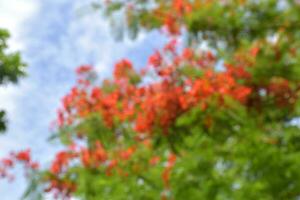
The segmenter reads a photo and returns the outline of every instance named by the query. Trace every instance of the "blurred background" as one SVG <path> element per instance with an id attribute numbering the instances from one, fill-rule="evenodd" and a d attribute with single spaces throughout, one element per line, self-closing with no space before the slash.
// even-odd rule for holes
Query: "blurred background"
<path id="1" fill-rule="evenodd" d="M 75 82 L 74 69 L 82 64 L 91 64 L 96 68 L 101 79 L 110 76 L 113 64 L 117 60 L 125 57 L 131 59 L 137 68 L 141 67 L 145 64 L 147 57 L 155 49 L 163 45 L 164 39 L 159 32 L 153 32 L 142 34 L 134 41 L 127 39 L 120 41 L 114 40 L 109 25 L 103 18 L 100 12 L 93 10 L 90 6 L 92 1 L 68 0 L 0 0 L 0 28 L 6 29 L 10 32 L 9 51 L 20 51 L 23 59 L 27 63 L 26 76 L 16 85 L 6 85 L 0 87 L 0 108 L 6 110 L 8 122 L 8 129 L 5 134 L 0 135 L 0 157 L 4 156 L 13 150 L 19 150 L 31 147 L 34 159 L 41 160 L 43 165 L 48 165 L 56 150 L 61 147 L 57 144 L 48 145 L 47 139 L 51 136 L 50 125 L 56 116 L 56 110 L 60 104 L 60 100 L 68 91 Z M 26 187 L 26 181 L 23 177 L 23 171 L 21 167 L 15 170 L 16 181 L 12 184 L 5 180 L 0 181 L 0 200 L 19 200 Z"/>

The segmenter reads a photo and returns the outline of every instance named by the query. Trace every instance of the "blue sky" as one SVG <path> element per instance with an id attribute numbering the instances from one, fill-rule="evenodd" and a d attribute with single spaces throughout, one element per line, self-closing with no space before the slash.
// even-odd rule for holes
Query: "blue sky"
<path id="1" fill-rule="evenodd" d="M 25 61 L 28 65 L 27 71 L 28 76 L 20 81 L 19 85 L 15 86 L 10 85 L 0 88 L 0 108 L 6 109 L 9 121 L 9 129 L 5 135 L 0 137 L 0 157 L 11 151 L 31 147 L 35 159 L 42 160 L 44 166 L 48 164 L 56 150 L 60 148 L 58 143 L 48 143 L 47 139 L 51 134 L 49 127 L 51 121 L 55 119 L 56 109 L 59 105 L 61 97 L 65 94 L 75 82 L 74 69 L 81 64 L 91 64 L 95 66 L 100 78 L 109 77 L 114 62 L 125 57 L 130 59 L 139 67 L 145 65 L 148 55 L 163 44 L 164 40 L 160 37 L 158 32 L 144 33 L 134 41 L 127 39 L 118 42 L 113 39 L 109 26 L 98 12 L 83 14 L 89 1 L 73 0 L 0 0 L 0 27 L 9 29 L 13 37 L 9 42 L 11 50 L 20 50 Z M 22 168 L 16 168 L 17 180 L 11 184 L 0 180 L 0 200 L 18 200 L 26 186 L 26 182 L 22 175 Z"/>

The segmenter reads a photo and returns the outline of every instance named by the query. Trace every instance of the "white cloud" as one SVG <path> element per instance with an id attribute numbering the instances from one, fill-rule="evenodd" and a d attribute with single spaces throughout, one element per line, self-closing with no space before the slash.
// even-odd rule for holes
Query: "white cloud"
<path id="1" fill-rule="evenodd" d="M 3 85 L 0 89 L 0 109 L 6 108 L 5 109 L 10 112 L 15 112 L 15 108 L 16 109 L 12 100 L 13 99 L 18 95 L 17 91 L 16 91 L 14 86 L 9 86 L 5 87 Z"/>
<path id="2" fill-rule="evenodd" d="M 26 20 L 31 17 L 38 8 L 38 5 L 36 0 L 1 0 L 0 3 L 0 27 L 8 29 L 11 32 L 12 38 L 10 41 L 10 45 L 11 49 L 15 50 L 19 50 L 23 48 L 24 48 L 22 40 L 22 36 L 24 28 L 27 24 L 26 25 Z"/>

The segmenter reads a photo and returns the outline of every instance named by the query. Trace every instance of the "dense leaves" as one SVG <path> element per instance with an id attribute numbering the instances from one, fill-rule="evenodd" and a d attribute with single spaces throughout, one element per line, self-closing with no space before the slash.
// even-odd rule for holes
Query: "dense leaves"
<path id="1" fill-rule="evenodd" d="M 125 1 L 118 0 L 111 0 L 104 3 L 99 3 L 101 8 L 107 11 L 107 14 L 113 22 L 115 17 L 121 14 L 127 18 L 127 26 L 130 30 L 129 33 L 141 30 L 151 30 L 162 27 L 171 35 L 179 35 L 184 27 L 187 31 L 191 40 L 201 41 L 206 40 L 213 46 L 223 50 L 236 49 L 244 42 L 272 36 L 280 31 L 285 32 L 286 36 L 293 37 L 294 40 L 299 37 L 299 31 L 297 26 L 300 22 L 299 13 L 300 5 L 297 0 L 266 0 L 262 1 L 250 0 L 155 0 L 142 1 L 138 0 Z"/>
<path id="2" fill-rule="evenodd" d="M 150 55 L 146 66 L 139 71 L 127 58 L 115 63 L 113 77 L 99 83 L 91 66 L 83 65 L 77 69 L 78 82 L 63 99 L 54 128 L 56 133 L 53 138 L 58 138 L 66 148 L 58 153 L 49 168 L 37 172 L 40 184 L 37 188 L 41 188 L 59 198 L 67 198 L 73 196 L 88 200 L 99 199 L 262 199 L 298 199 L 300 195 L 300 137 L 299 127 L 294 123 L 299 117 L 300 73 L 299 30 L 295 26 L 299 19 L 299 1 L 259 1 L 245 0 L 227 1 L 203 0 L 133 1 L 107 1 L 99 6 L 112 18 L 117 13 L 125 14 L 128 27 L 134 36 L 139 29 L 146 30 L 160 29 L 168 34 L 170 40 L 162 49 L 158 49 Z M 185 37 L 183 33 L 187 33 L 190 43 L 179 43 Z"/>
<path id="3" fill-rule="evenodd" d="M 9 33 L 5 30 L 0 28 L 0 85 L 6 84 L 10 82 L 15 83 L 17 83 L 19 77 L 24 75 L 24 64 L 21 60 L 19 53 L 14 53 L 8 52 L 7 40 L 9 37 Z M 5 112 L 1 110 L 0 111 L 0 132 L 4 131 L 6 128 Z"/>

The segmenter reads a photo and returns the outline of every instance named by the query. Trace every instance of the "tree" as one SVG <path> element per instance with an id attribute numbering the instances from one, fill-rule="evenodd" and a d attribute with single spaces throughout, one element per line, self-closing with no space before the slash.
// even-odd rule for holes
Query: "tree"
<path id="1" fill-rule="evenodd" d="M 4 85 L 8 83 L 17 83 L 19 77 L 24 76 L 24 69 L 25 65 L 21 60 L 19 53 L 13 52 L 14 53 L 8 52 L 7 39 L 8 39 L 10 35 L 9 34 L 6 30 L 2 29 L 0 29 L 0 85 Z M 6 127 L 5 118 L 5 112 L 2 110 L 0 110 L 0 132 L 5 131 Z"/>
<path id="2" fill-rule="evenodd" d="M 163 49 L 155 51 L 143 71 L 137 71 L 129 60 L 124 59 L 116 63 L 112 79 L 98 83 L 91 66 L 82 66 L 77 69 L 78 82 L 64 98 L 58 113 L 56 137 L 66 146 L 65 150 L 58 152 L 54 161 L 48 169 L 37 171 L 31 179 L 41 184 L 36 186 L 61 198 L 73 196 L 88 200 L 99 199 L 258 199 L 296 199 L 300 197 L 300 136 L 299 127 L 292 122 L 299 116 L 300 62 L 299 42 L 300 30 L 298 29 L 300 8 L 298 1 L 211 0 L 196 1 L 180 0 L 133 1 L 110 1 L 97 5 L 112 19 L 120 13 L 126 16 L 128 33 L 134 36 L 139 31 L 149 31 L 162 28 L 171 39 Z M 30 159 L 20 159 L 15 153 L 10 159 L 12 163 L 18 160 L 33 168 Z M 178 42 L 178 38 L 187 39 L 184 47 Z M 27 194 L 32 194 L 33 186 Z M 207 47 L 201 48 L 205 43 Z"/>

